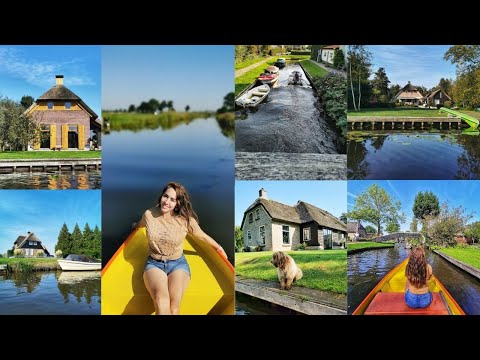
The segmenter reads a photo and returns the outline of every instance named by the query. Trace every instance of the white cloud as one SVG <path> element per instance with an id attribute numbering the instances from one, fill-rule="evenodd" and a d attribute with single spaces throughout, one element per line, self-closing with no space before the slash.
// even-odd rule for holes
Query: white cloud
<path id="1" fill-rule="evenodd" d="M 347 194 L 348 196 L 353 198 L 356 199 L 357 197 L 357 195 L 350 192 L 347 192 Z"/>

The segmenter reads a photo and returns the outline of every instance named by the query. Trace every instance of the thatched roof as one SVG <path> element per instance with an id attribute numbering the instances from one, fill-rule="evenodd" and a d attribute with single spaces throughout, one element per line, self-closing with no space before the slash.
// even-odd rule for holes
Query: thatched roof
<path id="1" fill-rule="evenodd" d="M 401 91 L 395 96 L 395 99 L 420 99 L 420 100 L 424 98 L 422 94 L 420 93 L 416 87 L 412 85 L 409 80 L 407 85 L 403 87 Z"/>
<path id="2" fill-rule="evenodd" d="M 22 247 L 25 242 L 28 241 L 36 241 L 41 243 L 41 242 L 36 235 L 32 232 L 31 232 L 26 236 L 19 236 L 15 242 L 16 243 L 18 244 L 18 247 Z M 22 238 L 20 242 L 17 243 L 17 241 L 21 238 Z"/>
<path id="3" fill-rule="evenodd" d="M 242 228 L 248 213 L 258 206 L 263 206 L 266 211 L 273 220 L 277 220 L 289 222 L 289 223 L 302 224 L 314 221 L 320 225 L 326 227 L 343 231 L 347 231 L 346 224 L 328 212 L 303 201 L 299 201 L 295 206 L 286 205 L 279 202 L 263 198 L 257 198 L 253 204 L 248 207 L 244 214 L 241 226 Z"/>

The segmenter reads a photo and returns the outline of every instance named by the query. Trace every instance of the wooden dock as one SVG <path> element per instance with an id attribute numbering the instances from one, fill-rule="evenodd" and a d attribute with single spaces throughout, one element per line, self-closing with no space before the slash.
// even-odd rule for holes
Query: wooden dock
<path id="1" fill-rule="evenodd" d="M 35 159 L 7 160 L 0 160 L 0 173 L 34 172 L 59 171 L 66 171 L 81 170 L 85 171 L 92 170 L 101 170 L 101 158 L 91 159 L 84 159 L 80 158 L 78 159 L 43 159 L 39 160 Z"/>
<path id="2" fill-rule="evenodd" d="M 373 130 L 388 129 L 392 130 L 399 129 L 423 129 L 438 124 L 440 128 L 451 129 L 461 129 L 462 119 L 451 117 L 414 117 L 380 116 L 352 116 L 347 118 L 348 128 L 352 130 L 361 130 L 368 129 Z"/>

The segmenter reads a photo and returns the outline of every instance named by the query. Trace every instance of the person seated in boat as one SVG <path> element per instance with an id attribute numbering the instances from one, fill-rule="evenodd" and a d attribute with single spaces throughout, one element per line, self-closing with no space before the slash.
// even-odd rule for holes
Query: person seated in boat
<path id="1" fill-rule="evenodd" d="M 432 295 L 428 287 L 428 281 L 432 276 L 433 273 L 431 265 L 427 263 L 424 247 L 420 246 L 416 246 L 411 250 L 408 263 L 406 267 L 405 275 L 406 277 L 406 289 L 404 298 L 407 305 L 412 308 L 425 308 L 429 306 L 432 301 Z"/>
<path id="2" fill-rule="evenodd" d="M 198 218 L 193 209 L 187 191 L 183 185 L 171 181 L 164 188 L 156 206 L 145 211 L 140 221 L 133 226 L 138 227 L 146 227 L 146 233 L 149 245 L 149 255 L 146 261 L 143 276 L 146 287 L 152 298 L 157 315 L 174 315 L 179 314 L 180 304 L 191 277 L 190 268 L 183 253 L 183 241 L 187 234 L 206 242 L 212 246 L 226 258 L 226 253 L 220 245 L 200 228 Z"/>

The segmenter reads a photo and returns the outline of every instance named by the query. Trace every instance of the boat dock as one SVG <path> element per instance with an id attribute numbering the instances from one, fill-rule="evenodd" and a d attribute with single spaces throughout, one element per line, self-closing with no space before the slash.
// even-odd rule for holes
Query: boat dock
<path id="1" fill-rule="evenodd" d="M 290 290 L 280 290 L 278 282 L 264 281 L 240 277 L 236 275 L 235 287 L 235 291 L 278 305 L 282 306 L 306 315 L 346 315 L 347 301 L 345 295 L 337 294 L 295 286 L 295 283 Z"/>
<path id="2" fill-rule="evenodd" d="M 367 128 L 371 130 L 388 129 L 394 130 L 397 129 L 423 129 L 427 127 L 431 127 L 435 124 L 439 124 L 440 128 L 452 129 L 453 128 L 460 129 L 462 121 L 460 118 L 446 117 L 414 117 L 380 116 L 352 116 L 347 118 L 348 128 L 352 130 L 362 130 Z M 446 123 L 449 127 L 445 126 Z"/>
<path id="3" fill-rule="evenodd" d="M 59 171 L 66 171 L 81 170 L 85 171 L 92 170 L 101 170 L 101 158 L 91 159 L 84 159 L 80 158 L 78 159 L 45 159 L 37 160 L 31 159 L 9 160 L 0 160 L 0 173 L 34 172 Z"/>

